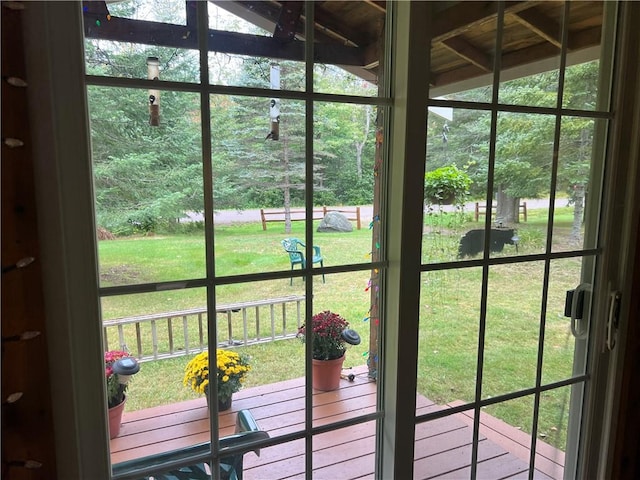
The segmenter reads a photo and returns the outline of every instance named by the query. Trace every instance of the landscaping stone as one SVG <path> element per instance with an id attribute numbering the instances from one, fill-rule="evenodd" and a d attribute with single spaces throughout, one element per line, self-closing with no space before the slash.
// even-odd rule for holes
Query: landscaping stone
<path id="1" fill-rule="evenodd" d="M 346 217 L 346 216 L 338 212 L 328 212 L 323 219 L 317 229 L 318 232 L 349 232 L 353 231 L 353 227 L 350 221 Z"/>

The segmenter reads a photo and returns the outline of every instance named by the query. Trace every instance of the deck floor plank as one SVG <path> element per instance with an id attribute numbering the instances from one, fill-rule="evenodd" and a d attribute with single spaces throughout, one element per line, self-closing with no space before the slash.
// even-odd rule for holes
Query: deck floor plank
<path id="1" fill-rule="evenodd" d="M 481 412 L 481 427 L 480 432 L 485 435 L 493 442 L 497 443 L 514 455 L 529 463 L 531 438 L 527 433 L 508 424 L 484 412 Z M 535 468 L 553 478 L 563 478 L 565 457 L 563 452 L 541 440 L 537 440 L 536 445 Z M 473 416 L 468 410 L 457 415 L 461 420 L 473 426 Z M 457 401 L 449 404 L 453 406 L 461 405 L 462 402 Z"/>
<path id="2" fill-rule="evenodd" d="M 198 399 L 132 412 L 125 412 L 120 436 L 111 441 L 111 460 L 115 463 L 182 448 L 209 440 L 209 419 L 205 399 Z M 473 412 L 463 412 L 416 425 L 414 470 L 416 479 L 469 478 L 473 431 Z M 235 394 L 232 410 L 219 414 L 220 436 L 233 434 L 237 410 L 249 409 L 262 429 L 268 431 L 272 438 L 305 430 L 305 379 L 294 379 L 280 383 L 245 389 Z M 313 479 L 345 479 L 374 478 L 376 421 L 369 421 L 314 436 L 313 441 Z M 528 478 L 530 437 L 524 432 L 482 412 L 477 472 L 479 478 Z M 353 383 L 343 379 L 340 389 L 332 392 L 313 392 L 313 426 L 319 426 L 376 412 L 376 383 L 359 373 Z M 258 458 L 252 451 L 244 456 L 245 479 L 267 480 L 305 478 L 305 440 L 299 439 L 285 444 L 262 448 Z M 534 478 L 544 480 L 562 478 L 564 454 L 544 442 L 538 442 Z M 439 405 L 419 394 L 416 399 L 416 414 L 420 415 L 449 408 L 462 402 Z"/>

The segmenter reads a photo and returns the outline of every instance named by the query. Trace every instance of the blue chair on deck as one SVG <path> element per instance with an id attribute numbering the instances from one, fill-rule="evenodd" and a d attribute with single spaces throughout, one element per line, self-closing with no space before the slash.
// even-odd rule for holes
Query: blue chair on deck
<path id="1" fill-rule="evenodd" d="M 306 260 L 304 256 L 304 252 L 305 244 L 296 238 L 286 238 L 280 242 L 287 253 L 288 253 L 291 265 L 291 270 L 293 270 L 295 266 L 299 264 L 302 269 L 306 268 Z M 323 259 L 320 248 L 321 247 L 313 245 L 313 251 L 312 265 L 318 262 L 322 268 L 323 266 Z M 323 283 L 325 283 L 325 277 L 322 273 Z M 292 285 L 293 277 L 290 280 L 290 285 Z M 300 245 L 301 250 L 297 249 Z"/>
<path id="2" fill-rule="evenodd" d="M 113 475 L 142 480 L 209 480 L 213 478 L 208 464 L 203 460 L 210 452 L 210 442 L 205 442 L 190 447 L 157 454 L 116 464 L 113 467 Z M 242 480 L 243 474 L 243 456 L 251 450 L 259 456 L 259 449 L 252 446 L 252 442 L 269 438 L 268 433 L 259 429 L 257 423 L 249 410 L 242 410 L 237 413 L 235 434 L 220 438 L 220 478 L 224 480 Z M 239 447 L 247 444 L 247 448 L 227 456 L 224 455 L 224 448 Z M 195 461 L 193 457 L 201 457 Z"/>

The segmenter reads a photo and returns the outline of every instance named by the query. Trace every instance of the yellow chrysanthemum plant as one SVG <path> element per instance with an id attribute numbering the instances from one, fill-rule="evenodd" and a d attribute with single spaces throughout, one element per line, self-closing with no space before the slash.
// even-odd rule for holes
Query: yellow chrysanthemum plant
<path id="1" fill-rule="evenodd" d="M 246 355 L 229 350 L 216 349 L 216 352 L 218 400 L 225 401 L 229 399 L 233 393 L 239 391 L 245 379 L 247 374 L 251 369 Z M 186 365 L 183 383 L 197 393 L 209 395 L 209 369 L 208 350 L 197 355 Z"/>

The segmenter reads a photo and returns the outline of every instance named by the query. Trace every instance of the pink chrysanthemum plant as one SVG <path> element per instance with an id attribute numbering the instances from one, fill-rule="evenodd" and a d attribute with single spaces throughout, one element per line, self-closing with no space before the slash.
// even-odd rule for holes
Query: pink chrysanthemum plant
<path id="1" fill-rule="evenodd" d="M 123 402 L 125 398 L 125 393 L 127 389 L 130 376 L 138 372 L 140 367 L 136 359 L 127 352 L 119 350 L 112 350 L 104 353 L 107 401 L 109 408 L 115 407 Z"/>
<path id="2" fill-rule="evenodd" d="M 340 315 L 327 310 L 313 315 L 311 320 L 312 342 L 312 355 L 315 360 L 330 360 L 339 358 L 343 356 L 347 348 L 347 344 L 356 345 L 360 343 L 360 336 L 353 330 L 348 328 L 350 323 Z M 298 330 L 297 336 L 303 343 L 307 341 L 307 324 L 303 324 Z"/>

